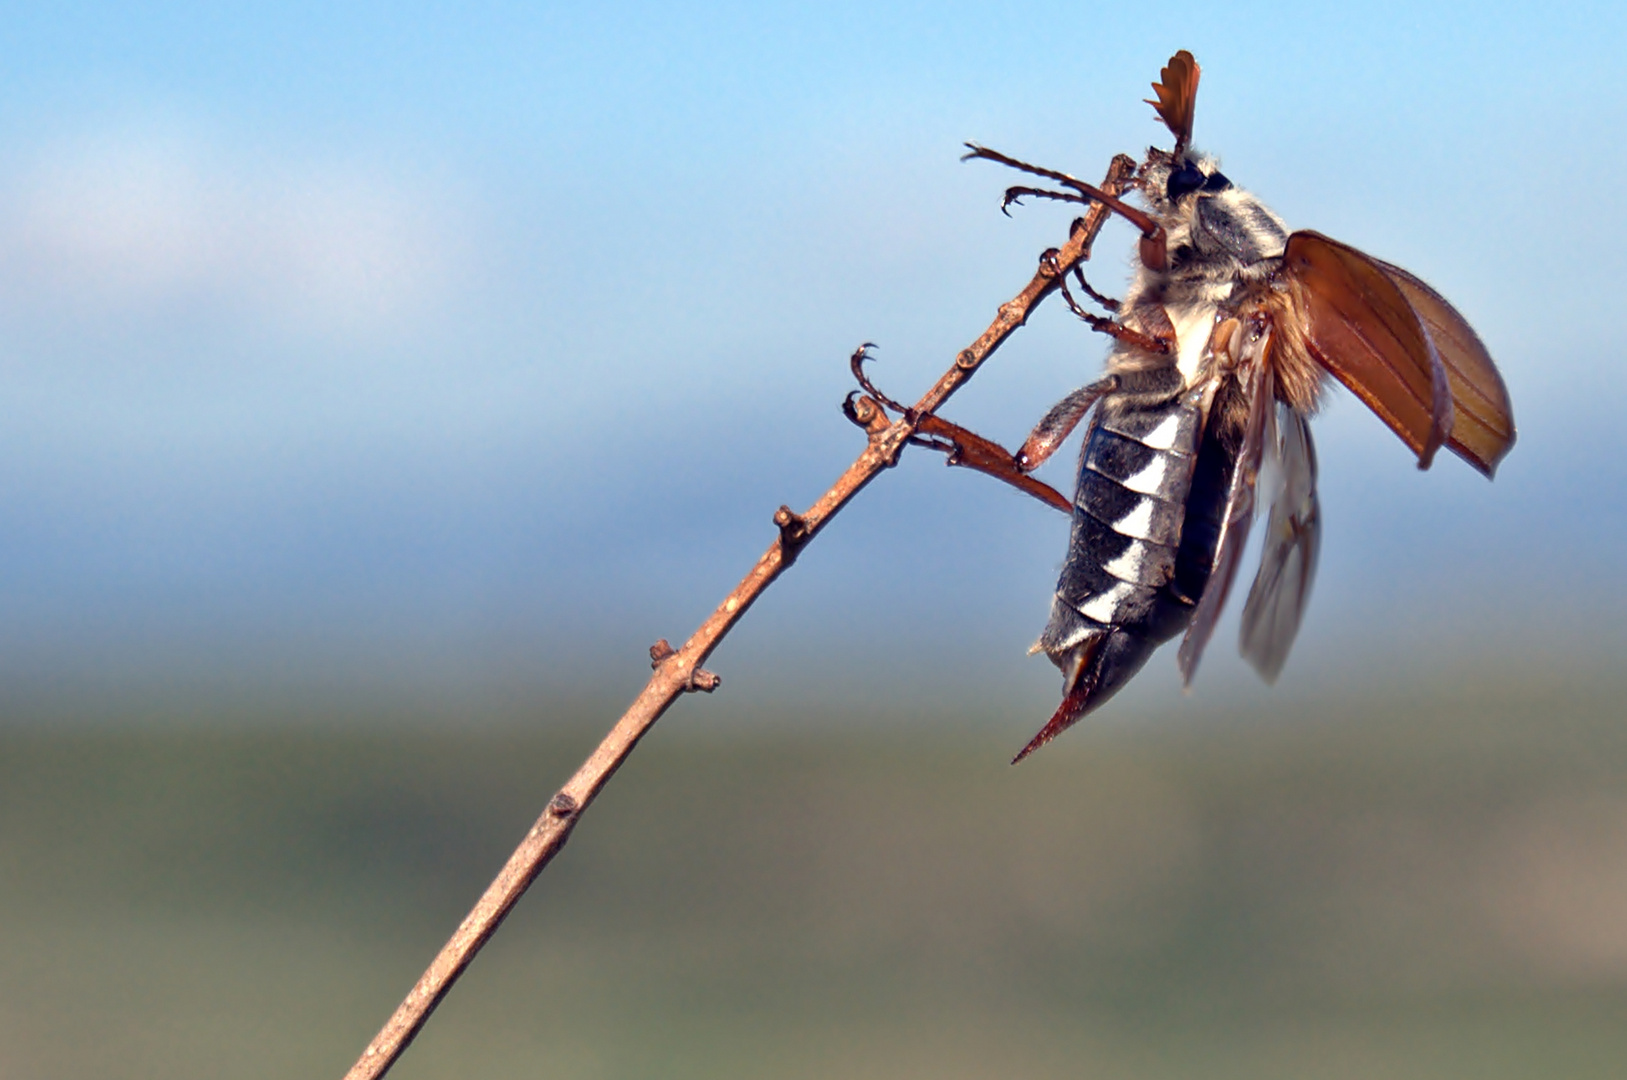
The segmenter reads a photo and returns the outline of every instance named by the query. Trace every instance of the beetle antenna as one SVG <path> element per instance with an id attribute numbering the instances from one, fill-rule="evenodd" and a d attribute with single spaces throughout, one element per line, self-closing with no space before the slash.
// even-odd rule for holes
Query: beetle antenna
<path id="1" fill-rule="evenodd" d="M 1191 52 L 1180 49 L 1160 72 L 1160 81 L 1151 84 L 1158 100 L 1146 99 L 1146 103 L 1153 105 L 1160 117 L 1175 137 L 1174 157 L 1178 160 L 1190 144 L 1195 110 L 1195 101 L 1201 70 Z"/>

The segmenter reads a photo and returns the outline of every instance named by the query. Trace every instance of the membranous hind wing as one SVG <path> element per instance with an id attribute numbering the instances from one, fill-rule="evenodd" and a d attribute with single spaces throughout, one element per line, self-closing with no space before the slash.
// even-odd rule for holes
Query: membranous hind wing
<path id="1" fill-rule="evenodd" d="M 1275 682 L 1299 629 L 1312 586 L 1319 552 L 1321 526 L 1315 453 L 1306 416 L 1278 402 L 1274 437 L 1268 440 L 1274 453 L 1274 490 L 1259 569 L 1242 612 L 1240 640 L 1241 653 L 1267 682 Z"/>
<path id="2" fill-rule="evenodd" d="M 1275 391 L 1272 369 L 1265 359 L 1270 353 L 1271 331 L 1266 328 L 1261 336 L 1245 346 L 1240 371 L 1247 408 L 1241 441 L 1228 487 L 1212 568 L 1178 651 L 1178 666 L 1185 683 L 1189 686 L 1207 643 L 1212 636 L 1236 576 L 1255 514 L 1255 491 L 1266 444 Z"/>
<path id="3" fill-rule="evenodd" d="M 1442 297 L 1409 273 L 1313 231 L 1298 231 L 1289 237 L 1277 281 L 1288 312 L 1280 327 L 1286 344 L 1302 346 L 1311 358 L 1350 389 L 1418 454 L 1420 468 L 1428 468 L 1438 447 L 1445 445 L 1489 477 L 1513 443 L 1515 434 L 1507 391 L 1484 345 L 1464 318 Z"/>

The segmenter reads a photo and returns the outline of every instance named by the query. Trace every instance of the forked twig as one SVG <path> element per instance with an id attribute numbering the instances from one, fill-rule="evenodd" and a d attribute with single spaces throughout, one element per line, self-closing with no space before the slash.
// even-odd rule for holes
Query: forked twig
<path id="1" fill-rule="evenodd" d="M 414 987 L 346 1075 L 346 1080 L 373 1080 L 384 1075 L 424 1025 L 428 1017 L 543 868 L 564 845 L 581 815 L 643 736 L 683 692 L 714 689 L 718 679 L 700 666 L 759 596 L 837 512 L 883 470 L 895 464 L 923 418 L 932 415 L 1026 319 L 1035 306 L 1057 287 L 1061 276 L 1088 257 L 1091 245 L 1110 212 L 1098 201 L 1075 223 L 1068 242 L 1045 261 L 1025 288 L 1000 308 L 996 319 L 904 417 L 892 422 L 878 404 L 861 396 L 850 410 L 869 436 L 866 448 L 823 496 L 801 515 L 783 506 L 774 516 L 780 534 L 751 570 L 679 650 L 661 641 L 650 651 L 655 674 L 590 757 L 558 791 L 495 878 Z M 1113 160 L 1102 186 L 1110 194 L 1122 192 L 1136 165 L 1122 154 Z"/>

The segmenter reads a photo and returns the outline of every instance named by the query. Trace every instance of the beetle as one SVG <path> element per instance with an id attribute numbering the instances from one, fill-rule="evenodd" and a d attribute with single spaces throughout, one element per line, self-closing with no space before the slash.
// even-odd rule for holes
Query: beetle
<path id="1" fill-rule="evenodd" d="M 1031 473 L 1089 416 L 1078 473 L 1070 536 L 1047 624 L 1032 651 L 1046 654 L 1063 673 L 1063 698 L 1055 713 L 1015 758 L 1019 761 L 1109 699 L 1139 671 L 1158 646 L 1181 634 L 1178 668 L 1189 685 L 1234 583 L 1258 502 L 1270 501 L 1262 559 L 1242 613 L 1241 652 L 1268 682 L 1277 678 L 1298 630 L 1314 576 L 1322 529 L 1310 424 L 1330 374 L 1368 406 L 1415 452 L 1424 470 L 1443 446 L 1490 478 L 1516 438 L 1508 390 L 1484 345 L 1464 317 L 1433 289 L 1405 270 L 1314 231 L 1290 231 L 1275 213 L 1224 175 L 1213 158 L 1191 148 L 1200 67 L 1184 49 L 1162 69 L 1150 103 L 1174 138 L 1173 150 L 1149 149 L 1129 184 L 1144 210 L 1081 180 L 970 143 L 967 158 L 990 160 L 1055 182 L 1060 188 L 1011 187 L 1003 209 L 1028 196 L 1106 206 L 1140 230 L 1137 268 L 1121 303 L 1095 292 L 1076 268 L 1076 283 L 1109 314 L 1085 311 L 1062 280 L 1062 294 L 1074 313 L 1113 340 L 1103 377 L 1071 393 L 1048 412 L 1015 455 L 934 416 L 921 428 L 930 444 L 1031 491 Z M 1272 480 L 1260 493 L 1262 469 Z"/>

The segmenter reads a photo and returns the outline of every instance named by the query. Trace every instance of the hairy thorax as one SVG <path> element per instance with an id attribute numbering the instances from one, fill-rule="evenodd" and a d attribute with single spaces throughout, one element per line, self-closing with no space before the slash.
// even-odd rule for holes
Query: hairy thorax
<path id="1" fill-rule="evenodd" d="M 1252 310 L 1268 313 L 1280 310 L 1291 298 L 1277 295 L 1272 276 L 1280 264 L 1289 231 L 1281 219 L 1252 194 L 1229 184 L 1213 159 L 1189 150 L 1179 158 L 1154 153 L 1137 184 L 1145 202 L 1166 231 L 1168 262 L 1162 270 L 1139 266 L 1119 313 L 1120 322 L 1168 345 L 1168 351 L 1156 351 L 1121 341 L 1108 359 L 1108 370 L 1149 395 L 1160 392 L 1167 397 L 1210 379 L 1215 359 L 1212 340 L 1217 325 L 1227 317 Z M 1301 411 L 1314 411 L 1322 383 L 1321 372 L 1305 352 L 1303 342 L 1286 336 L 1277 343 L 1278 396 Z M 1178 168 L 1204 180 L 1201 186 L 1172 199 L 1166 197 L 1172 172 Z"/>

